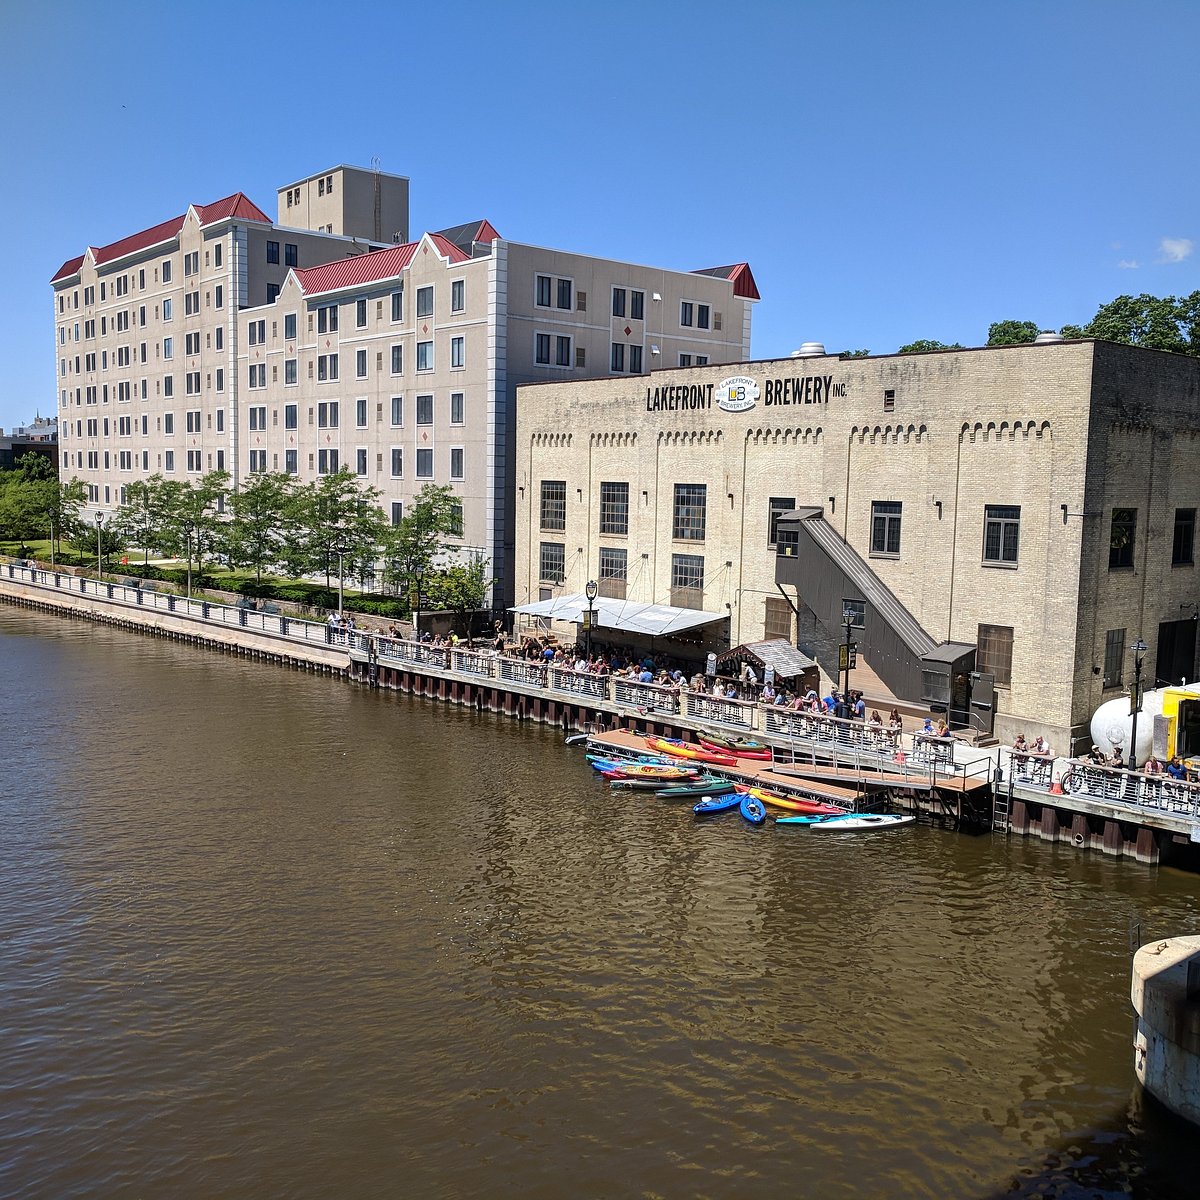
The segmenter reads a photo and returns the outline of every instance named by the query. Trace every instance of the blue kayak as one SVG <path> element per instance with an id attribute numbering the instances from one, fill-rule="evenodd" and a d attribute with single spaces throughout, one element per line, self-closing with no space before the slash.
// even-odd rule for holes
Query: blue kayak
<path id="1" fill-rule="evenodd" d="M 738 808 L 740 804 L 741 797 L 736 791 L 724 794 L 706 797 L 693 806 L 693 812 L 698 815 L 705 815 L 727 811 Z"/>
<path id="2" fill-rule="evenodd" d="M 763 802 L 748 794 L 740 794 L 738 798 L 741 815 L 749 822 L 756 825 L 760 825 L 765 822 L 766 810 Z"/>

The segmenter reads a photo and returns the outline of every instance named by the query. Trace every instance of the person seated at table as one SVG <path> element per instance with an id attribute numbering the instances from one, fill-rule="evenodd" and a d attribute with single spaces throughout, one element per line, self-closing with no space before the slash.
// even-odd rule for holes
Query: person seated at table
<path id="1" fill-rule="evenodd" d="M 1023 733 L 1019 733 L 1013 743 L 1012 750 L 1019 753 L 1027 753 L 1029 748 Z"/>
<path id="2" fill-rule="evenodd" d="M 772 684 L 766 683 L 763 687 L 760 696 L 761 703 L 769 705 L 774 704 L 777 694 L 775 689 Z"/>
<path id="3" fill-rule="evenodd" d="M 1097 745 L 1093 744 L 1089 753 L 1085 756 L 1086 760 L 1095 765 L 1102 766 L 1107 764 L 1107 758 Z"/>
<path id="4" fill-rule="evenodd" d="M 1152 775 L 1161 775 L 1164 771 L 1164 765 L 1152 752 L 1149 758 L 1143 763 L 1142 770 L 1145 774 Z"/>
<path id="5" fill-rule="evenodd" d="M 1123 748 L 1119 745 L 1114 745 L 1113 752 L 1108 761 L 1108 765 L 1112 768 L 1117 769 L 1126 769 L 1126 763 L 1123 756 Z"/>
<path id="6" fill-rule="evenodd" d="M 924 721 L 921 733 L 928 736 L 933 736 L 935 732 L 932 720 L 931 718 L 927 717 Z"/>
<path id="7" fill-rule="evenodd" d="M 934 735 L 939 738 L 948 738 L 950 735 L 948 724 L 943 718 L 937 724 Z"/>
<path id="8" fill-rule="evenodd" d="M 883 729 L 883 721 L 879 711 L 873 709 L 867 722 L 867 728 L 872 738 L 877 740 L 881 734 Z"/>
<path id="9" fill-rule="evenodd" d="M 1048 757 L 1053 757 L 1054 753 L 1052 747 L 1042 735 L 1038 735 L 1030 749 L 1030 753 L 1036 754 Z"/>
<path id="10" fill-rule="evenodd" d="M 1174 779 L 1181 780 L 1186 780 L 1188 771 L 1178 755 L 1174 755 L 1170 760 L 1166 767 L 1166 774 Z"/>

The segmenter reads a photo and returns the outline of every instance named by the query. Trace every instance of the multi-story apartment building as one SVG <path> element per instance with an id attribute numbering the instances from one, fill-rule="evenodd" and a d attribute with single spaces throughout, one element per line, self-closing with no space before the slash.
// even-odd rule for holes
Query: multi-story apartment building
<path id="1" fill-rule="evenodd" d="M 382 493 L 381 506 L 394 522 L 426 482 L 449 484 L 463 503 L 462 543 L 490 559 L 498 603 L 512 596 L 515 404 L 516 385 L 533 381 L 640 376 L 660 364 L 704 366 L 747 358 L 756 285 L 746 263 L 692 272 L 666 270 L 504 241 L 486 220 L 406 240 L 408 181 L 341 166 L 279 189 L 279 221 L 274 225 L 241 194 L 66 263 L 54 278 L 62 414 L 64 474 L 84 478 L 99 506 L 119 504 L 123 485 L 158 471 L 184 478 L 222 467 L 238 486 L 249 473 L 279 470 L 306 481 L 347 466 Z"/>
<path id="2" fill-rule="evenodd" d="M 185 214 L 68 260 L 53 277 L 62 477 L 77 476 L 87 484 L 92 502 L 103 509 L 120 504 L 127 484 L 157 472 L 186 479 L 212 469 L 237 469 L 236 430 L 239 398 L 237 314 L 241 308 L 273 299 L 289 272 L 371 249 L 384 242 L 407 238 L 407 179 L 341 166 L 279 191 L 279 221 L 274 223 L 241 192 L 209 205 L 191 205 Z M 322 233 L 297 223 L 302 213 L 323 225 Z"/>

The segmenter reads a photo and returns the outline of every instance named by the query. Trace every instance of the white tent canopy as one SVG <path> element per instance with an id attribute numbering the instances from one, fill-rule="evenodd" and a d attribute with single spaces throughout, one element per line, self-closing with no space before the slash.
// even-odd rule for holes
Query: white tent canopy
<path id="1" fill-rule="evenodd" d="M 601 627 L 653 636 L 669 636 L 689 629 L 727 619 L 728 614 L 601 597 L 597 597 L 592 605 L 595 629 Z M 581 622 L 589 607 L 586 594 L 576 593 L 511 608 L 515 613 L 575 623 Z"/>

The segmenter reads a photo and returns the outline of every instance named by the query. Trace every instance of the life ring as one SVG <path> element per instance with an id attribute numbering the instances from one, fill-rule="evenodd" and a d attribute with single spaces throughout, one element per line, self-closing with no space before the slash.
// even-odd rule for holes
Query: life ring
<path id="1" fill-rule="evenodd" d="M 1085 842 L 1085 838 L 1083 834 L 1078 832 L 1073 835 L 1074 844 L 1078 847 L 1082 847 Z"/>

